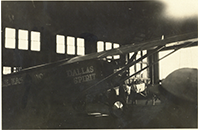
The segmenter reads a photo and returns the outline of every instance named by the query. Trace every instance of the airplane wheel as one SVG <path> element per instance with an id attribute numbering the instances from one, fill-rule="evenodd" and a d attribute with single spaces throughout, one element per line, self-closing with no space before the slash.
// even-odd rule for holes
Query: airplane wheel
<path id="1" fill-rule="evenodd" d="M 114 102 L 110 109 L 111 109 L 110 112 L 112 116 L 117 117 L 122 117 L 120 116 L 124 113 L 125 103 L 124 105 L 121 101 L 117 100 L 118 101 Z"/>

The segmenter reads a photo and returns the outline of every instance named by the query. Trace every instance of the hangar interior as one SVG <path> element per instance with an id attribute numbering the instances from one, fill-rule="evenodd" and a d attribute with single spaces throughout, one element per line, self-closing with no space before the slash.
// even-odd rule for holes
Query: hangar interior
<path id="1" fill-rule="evenodd" d="M 198 68 L 198 39 L 197 35 L 198 29 L 198 11 L 194 9 L 196 6 L 192 5 L 194 12 L 187 12 L 182 11 L 189 7 L 179 9 L 177 3 L 172 3 L 184 14 L 189 16 L 176 16 L 175 11 L 169 14 L 169 4 L 163 0 L 156 1 L 66 1 L 1 1 L 2 21 L 2 78 L 19 72 L 30 68 L 34 66 L 53 64 L 79 56 L 91 56 L 97 53 L 108 54 L 100 60 L 108 63 L 107 67 L 101 67 L 102 71 L 112 69 L 113 73 L 118 72 L 131 59 L 136 61 L 141 58 L 143 59 L 127 69 L 124 75 L 129 76 L 141 70 L 151 64 L 151 66 L 139 73 L 133 76 L 132 80 L 137 79 L 153 84 L 160 84 L 161 80 L 173 71 L 182 67 Z M 27 118 L 18 114 L 10 114 L 18 111 L 30 113 L 29 109 L 21 108 L 16 105 L 15 99 L 4 98 L 4 95 L 19 93 L 26 90 L 19 89 L 6 90 L 12 87 L 3 87 L 3 112 L 8 113 L 3 116 L 3 128 L 125 128 L 180 127 L 196 127 L 196 119 L 190 118 L 193 122 L 189 122 L 188 125 L 183 125 L 184 119 L 183 123 L 158 125 L 159 123 L 154 123 L 149 124 L 143 120 L 142 122 L 138 120 L 134 122 L 132 117 L 126 116 L 133 108 L 128 106 L 128 111 L 123 114 L 117 110 L 114 115 L 118 118 L 105 117 L 101 114 L 100 118 L 93 118 L 83 116 L 79 119 L 79 115 L 73 116 L 73 121 L 79 124 L 70 123 L 66 121 L 71 115 L 67 118 L 57 116 L 54 119 L 51 112 L 51 118 L 43 115 L 38 122 Z M 169 38 L 173 38 L 166 43 L 171 45 L 163 50 L 155 53 L 155 47 L 145 49 L 131 52 L 130 50 L 125 53 L 120 53 L 113 55 L 108 55 L 111 50 L 116 50 L 121 47 L 127 47 L 132 45 L 141 46 L 148 46 L 151 41 L 159 42 Z M 141 111 L 147 101 L 145 98 L 145 102 L 138 102 L 140 109 L 134 110 L 139 113 L 149 114 L 159 108 L 152 109 L 146 104 L 145 112 Z M 183 43 L 189 43 L 193 43 L 185 46 L 176 52 L 170 57 L 158 62 L 162 57 Z M 141 85 L 136 92 L 143 91 L 146 87 Z M 159 102 L 150 101 L 152 106 Z M 194 2 L 185 1 L 188 6 Z M 116 93 L 119 93 L 119 88 L 116 88 Z M 93 109 L 91 104 L 87 109 Z M 38 117 L 33 114 L 32 119 Z M 77 82 L 84 82 L 77 79 Z M 4 105 L 9 103 L 13 105 Z M 13 108 L 13 111 L 7 110 Z M 24 124 L 24 120 L 28 121 Z M 150 56 L 143 58 L 146 55 Z M 51 67 L 56 69 L 56 66 Z M 53 72 L 55 70 L 48 70 Z M 84 119 L 90 120 L 88 122 Z M 91 67 L 89 70 L 93 70 Z M 90 121 L 94 123 L 88 123 Z"/>

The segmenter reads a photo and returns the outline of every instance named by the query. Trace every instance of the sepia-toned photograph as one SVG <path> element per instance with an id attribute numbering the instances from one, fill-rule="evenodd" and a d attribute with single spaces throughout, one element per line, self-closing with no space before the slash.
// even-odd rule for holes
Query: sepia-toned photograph
<path id="1" fill-rule="evenodd" d="M 198 0 L 156 0 L 104 1 L 84 1 L 80 0 L 76 1 L 60 1 L 42 0 L 15 1 L 3 0 L 1 3 L 1 25 L 2 85 L 1 93 L 2 117 L 2 129 L 172 129 L 194 129 L 198 129 L 198 12 Z"/>

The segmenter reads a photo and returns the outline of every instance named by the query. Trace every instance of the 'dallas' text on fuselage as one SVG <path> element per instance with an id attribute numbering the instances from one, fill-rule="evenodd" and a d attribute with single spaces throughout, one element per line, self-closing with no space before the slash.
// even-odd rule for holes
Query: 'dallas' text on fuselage
<path id="1" fill-rule="evenodd" d="M 95 80 L 96 73 L 94 71 L 94 67 L 92 66 L 86 66 L 88 67 L 83 67 L 71 70 L 67 70 L 66 73 L 67 71 L 67 76 L 70 77 L 74 77 L 73 80 L 75 84 L 86 82 L 88 82 L 94 80 Z"/>

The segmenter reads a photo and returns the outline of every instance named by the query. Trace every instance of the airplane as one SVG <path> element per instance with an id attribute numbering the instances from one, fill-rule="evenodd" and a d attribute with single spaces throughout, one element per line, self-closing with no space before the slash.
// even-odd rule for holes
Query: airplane
<path id="1" fill-rule="evenodd" d="M 198 34 L 199 33 L 195 32 L 185 34 L 169 37 L 162 40 L 161 39 L 157 40 L 149 41 L 138 44 L 134 44 L 124 46 L 114 49 L 96 53 L 88 54 L 83 56 L 79 56 L 69 59 L 64 59 L 53 63 L 49 63 L 35 66 L 23 69 L 18 72 L 2 76 L 2 103 L 3 125 L 12 121 L 12 118 L 17 117 L 21 114 L 25 113 L 29 115 L 34 111 L 40 113 L 46 113 L 45 117 L 46 116 L 53 111 L 57 111 L 58 106 L 65 108 L 67 112 L 67 106 L 71 106 L 77 113 L 86 113 L 85 108 L 88 103 L 96 101 L 96 99 L 100 94 L 104 93 L 108 90 L 112 89 L 117 86 L 122 86 L 126 80 L 130 79 L 134 76 L 141 73 L 142 71 L 159 62 L 164 57 L 160 59 L 156 62 L 148 65 L 142 69 L 129 76 L 126 75 L 126 71 L 132 66 L 146 58 L 150 56 L 163 50 L 174 49 L 170 54 L 182 48 L 192 46 L 197 46 L 198 40 Z M 111 61 L 107 61 L 106 56 L 121 55 L 130 53 L 134 51 L 134 55 L 123 65 L 119 64 L 121 59 Z M 153 50 L 153 51 L 144 55 L 138 59 L 134 61 L 137 52 L 144 50 Z M 176 42 L 176 44 L 170 45 L 168 44 Z M 113 72 L 114 69 L 118 71 Z M 109 106 L 111 104 L 106 104 Z"/>

